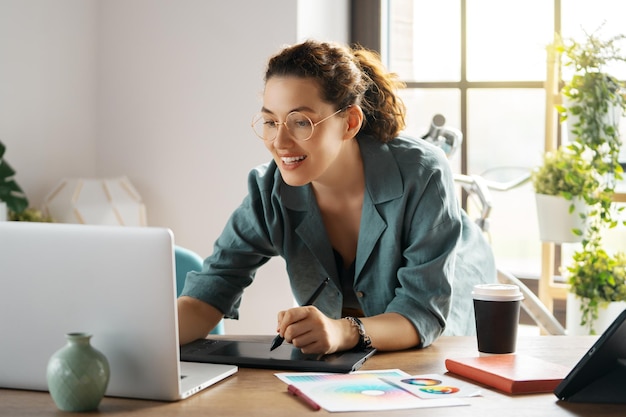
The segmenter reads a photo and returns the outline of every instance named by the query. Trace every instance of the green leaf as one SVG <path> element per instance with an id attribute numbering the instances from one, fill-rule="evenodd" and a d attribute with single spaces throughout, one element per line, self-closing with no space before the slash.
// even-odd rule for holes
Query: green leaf
<path id="1" fill-rule="evenodd" d="M 0 201 L 5 202 L 9 210 L 19 214 L 26 209 L 29 203 L 26 195 L 14 179 L 15 171 L 3 157 L 7 147 L 0 141 Z"/>

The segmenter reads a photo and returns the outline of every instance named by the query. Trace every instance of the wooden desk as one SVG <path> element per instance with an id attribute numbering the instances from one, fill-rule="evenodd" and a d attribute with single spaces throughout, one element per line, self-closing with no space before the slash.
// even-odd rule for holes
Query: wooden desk
<path id="1" fill-rule="evenodd" d="M 105 397 L 100 406 L 98 416 L 184 416 L 188 417 L 199 416 L 292 417 L 300 415 L 335 415 L 343 417 L 360 416 L 415 416 L 419 415 L 440 416 L 489 416 L 526 417 L 591 416 L 595 417 L 624 415 L 626 407 L 618 405 L 572 404 L 560 402 L 553 394 L 511 396 L 487 389 L 483 389 L 483 397 L 469 399 L 471 405 L 451 408 L 438 408 L 352 413 L 329 413 L 324 410 L 314 411 L 286 391 L 286 385 L 273 375 L 274 371 L 241 368 L 237 374 L 185 400 L 174 403 L 168 403 Z M 379 353 L 366 362 L 362 370 L 398 368 L 412 374 L 445 373 L 444 359 L 451 357 L 471 356 L 477 351 L 474 337 L 442 337 L 427 349 L 388 353 Z M 575 365 L 597 338 L 590 336 L 534 336 L 521 338 L 518 342 L 518 351 L 571 367 Z M 0 390 L 0 416 L 81 416 L 83 413 L 65 413 L 58 411 L 48 393 L 12 390 Z"/>

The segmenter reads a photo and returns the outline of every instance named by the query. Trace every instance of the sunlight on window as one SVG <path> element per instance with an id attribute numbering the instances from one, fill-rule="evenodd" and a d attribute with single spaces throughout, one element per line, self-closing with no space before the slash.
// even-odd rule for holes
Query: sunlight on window
<path id="1" fill-rule="evenodd" d="M 626 27 L 624 24 L 624 17 L 626 17 L 626 2 L 618 0 L 596 0 L 593 7 L 589 7 L 588 1 L 584 0 L 567 0 L 567 7 L 563 8 L 562 31 L 563 38 L 572 38 L 579 42 L 585 42 L 585 34 L 591 34 L 596 33 L 599 38 L 606 39 L 621 34 L 626 34 Z M 626 63 L 611 63 L 604 69 L 622 80 L 626 80 Z M 620 46 L 622 51 L 626 54 L 626 42 L 622 42 Z M 564 71 L 564 78 L 568 78 L 572 74 Z"/>
<path id="2" fill-rule="evenodd" d="M 545 93 L 541 85 L 546 76 L 546 48 L 554 39 L 554 2 L 547 0 L 504 1 L 500 0 L 466 0 L 466 34 L 461 33 L 461 0 L 389 0 L 388 67 L 408 83 L 420 83 L 402 91 L 401 95 L 407 106 L 407 133 L 418 137 L 425 133 L 434 114 L 442 113 L 450 126 L 460 128 L 463 120 L 467 130 L 465 134 L 467 155 L 456 155 L 451 161 L 454 172 L 460 172 L 461 158 L 465 158 L 468 174 L 493 175 L 506 167 L 531 169 L 540 163 L 544 147 L 545 123 Z M 539 276 L 541 268 L 541 244 L 539 240 L 534 195 L 531 185 L 527 184 L 510 191 L 493 193 L 494 206 L 491 217 L 491 240 L 498 263 L 514 273 L 525 277 Z M 625 32 L 626 0 L 561 0 L 561 24 L 563 36 L 580 39 L 584 31 L 593 32 L 602 26 L 602 38 Z M 626 80 L 626 65 L 606 68 L 619 79 Z M 536 83 L 536 88 L 514 88 L 510 84 L 519 82 Z M 462 80 L 462 55 L 466 58 L 466 80 Z M 468 211 L 476 218 L 476 209 L 469 202 Z M 466 45 L 465 56 L 461 51 L 463 37 Z M 496 88 L 488 83 L 500 82 Z M 622 134 L 626 129 L 623 118 Z M 625 145 L 622 158 L 626 160 Z"/>
<path id="3" fill-rule="evenodd" d="M 420 1 L 413 2 L 412 20 L 414 24 L 412 28 L 414 40 L 411 53 L 412 57 L 411 66 L 404 66 L 404 74 L 400 74 L 406 79 L 425 81 L 459 81 L 461 76 L 460 69 L 461 65 L 460 50 L 461 43 L 460 16 L 459 0 L 439 0 L 430 2 Z"/>
<path id="4" fill-rule="evenodd" d="M 505 183 L 519 177 L 540 163 L 543 153 L 545 92 L 541 89 L 471 89 L 468 93 L 468 166 L 469 173 L 483 176 L 490 180 L 500 183 Z M 502 192 L 492 191 L 493 207 L 490 218 L 492 245 L 496 258 L 501 266 L 519 275 L 528 276 L 536 275 L 541 263 L 535 261 L 531 263 L 527 260 L 539 260 L 541 256 L 541 248 L 536 221 L 536 213 L 534 193 L 529 183 L 525 186 Z"/>
<path id="5" fill-rule="evenodd" d="M 566 37 L 573 37 L 580 40 L 585 32 L 590 33 L 594 31 L 602 26 L 602 32 L 611 35 L 619 34 L 625 32 L 624 19 L 626 15 L 626 3 L 622 0 L 594 0 L 592 8 L 589 0 L 567 0 L 563 2 L 562 13 L 562 34 Z"/>
<path id="6" fill-rule="evenodd" d="M 554 39 L 552 3 L 545 0 L 526 0 L 519 2 L 496 0 L 469 0 L 467 4 L 467 80 L 472 81 L 498 81 L 541 80 L 545 79 L 546 46 Z"/>

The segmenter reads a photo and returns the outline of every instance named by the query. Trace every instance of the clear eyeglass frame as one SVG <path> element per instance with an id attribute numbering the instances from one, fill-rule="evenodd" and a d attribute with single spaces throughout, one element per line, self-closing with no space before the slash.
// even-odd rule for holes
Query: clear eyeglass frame
<path id="1" fill-rule="evenodd" d="M 266 142 L 271 142 L 276 139 L 280 125 L 284 126 L 287 130 L 292 138 L 298 141 L 308 141 L 313 135 L 316 126 L 329 119 L 350 107 L 346 106 L 315 123 L 308 116 L 303 113 L 295 111 L 288 114 L 283 122 L 273 120 L 264 113 L 259 113 L 254 116 L 252 120 L 251 126 L 255 134 L 262 140 Z"/>

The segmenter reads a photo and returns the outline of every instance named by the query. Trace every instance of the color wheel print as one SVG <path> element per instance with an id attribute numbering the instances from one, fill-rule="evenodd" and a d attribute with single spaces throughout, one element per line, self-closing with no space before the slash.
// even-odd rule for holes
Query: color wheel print
<path id="1" fill-rule="evenodd" d="M 452 394 L 456 393 L 460 391 L 460 389 L 456 387 L 440 385 L 442 381 L 437 379 L 431 378 L 407 378 L 400 381 L 403 383 L 420 387 L 419 391 L 430 394 Z"/>
<path id="2" fill-rule="evenodd" d="M 406 383 L 411 385 L 424 386 L 429 386 L 440 385 L 442 381 L 436 379 L 428 378 L 408 378 L 406 379 L 402 379 L 401 382 Z"/>
<path id="3" fill-rule="evenodd" d="M 433 386 L 431 387 L 424 387 L 420 388 L 420 391 L 431 394 L 451 394 L 459 392 L 459 388 L 448 386 Z"/>

